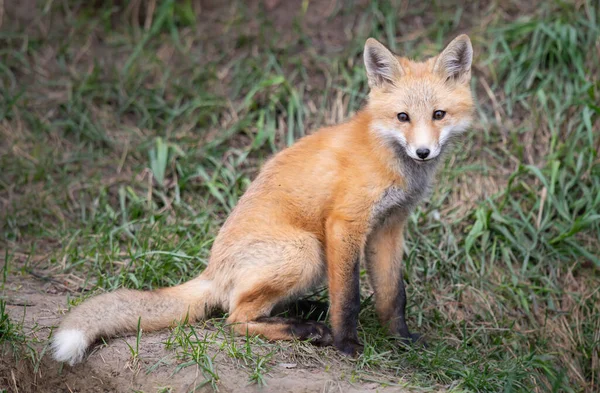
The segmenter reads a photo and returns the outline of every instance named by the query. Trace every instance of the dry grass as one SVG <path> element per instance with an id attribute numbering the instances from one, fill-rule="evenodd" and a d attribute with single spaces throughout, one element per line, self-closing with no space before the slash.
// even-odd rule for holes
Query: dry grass
<path id="1" fill-rule="evenodd" d="M 14 274 L 36 274 L 56 281 L 75 296 L 84 289 L 151 288 L 178 283 L 203 270 L 214 234 L 266 157 L 320 126 L 340 122 L 361 107 L 366 87 L 360 54 L 365 37 L 376 36 L 400 53 L 430 56 L 458 32 L 469 32 L 476 49 L 473 89 L 478 99 L 477 122 L 440 174 L 436 193 L 411 216 L 406 253 L 406 267 L 410 290 L 410 315 L 412 328 L 429 334 L 430 349 L 402 351 L 380 333 L 366 287 L 360 329 L 367 351 L 352 367 L 359 377 L 378 375 L 378 381 L 408 380 L 418 388 L 441 387 L 458 391 L 597 392 L 600 377 L 598 365 L 600 233 L 600 146 L 598 94 L 600 47 L 597 7 L 590 1 L 513 3 L 477 2 L 470 4 L 402 2 L 261 2 L 171 1 L 87 2 L 55 0 L 4 4 L 0 40 L 0 226 L 6 281 Z M 256 359 L 279 348 L 257 343 Z M 315 364 L 334 355 L 324 350 L 310 353 Z M 173 349 L 189 355 L 182 331 Z M 7 326 L 1 340 L 18 341 L 18 334 Z M 150 151 L 167 150 L 167 160 L 152 159 Z M 253 378 L 258 383 L 266 371 L 259 368 Z"/>

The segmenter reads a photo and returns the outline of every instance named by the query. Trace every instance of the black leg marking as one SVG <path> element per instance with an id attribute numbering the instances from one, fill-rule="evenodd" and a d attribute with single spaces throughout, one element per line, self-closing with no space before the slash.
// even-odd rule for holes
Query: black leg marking
<path id="1" fill-rule="evenodd" d="M 311 344 L 319 346 L 328 346 L 333 344 L 333 336 L 330 329 L 323 323 L 314 321 L 306 321 L 292 318 L 272 317 L 260 317 L 254 322 L 271 324 L 284 325 L 285 328 L 290 335 L 299 340 L 308 340 Z"/>
<path id="2" fill-rule="evenodd" d="M 358 318 L 360 310 L 360 302 L 359 261 L 357 256 L 354 264 L 348 284 L 344 289 L 346 292 L 341 305 L 341 317 L 342 323 L 339 331 L 335 332 L 334 344 L 342 353 L 353 356 L 362 351 L 362 346 L 359 342 L 357 332 Z"/>
<path id="3" fill-rule="evenodd" d="M 293 336 L 298 338 L 300 340 L 309 340 L 313 344 L 319 346 L 329 346 L 333 344 L 333 335 L 330 329 L 324 323 L 313 321 L 304 321 L 299 323 L 289 325 L 289 330 Z"/>
<path id="4" fill-rule="evenodd" d="M 392 320 L 391 330 L 401 337 L 403 342 L 407 344 L 411 344 L 419 342 L 424 345 L 426 345 L 420 334 L 410 332 L 407 325 L 405 317 L 405 312 L 407 300 L 403 275 L 402 273 L 399 278 L 397 299 L 394 312 L 397 317 Z"/>
<path id="5" fill-rule="evenodd" d="M 406 297 L 405 285 L 403 277 L 403 274 L 400 274 L 398 285 L 398 292 L 396 298 L 396 303 L 394 309 L 394 314 L 398 316 L 394 320 L 396 326 L 392 326 L 394 332 L 404 338 L 407 339 L 411 337 L 406 321 L 405 316 L 405 312 L 407 300 Z"/>
<path id="6" fill-rule="evenodd" d="M 402 338 L 402 342 L 409 343 L 417 342 L 420 338 L 420 334 L 411 334 L 406 322 L 406 310 L 407 300 L 406 291 L 400 260 L 396 260 L 392 267 L 401 270 L 396 283 L 390 282 L 394 288 L 391 304 L 382 306 L 378 312 L 381 323 L 385 326 L 392 335 Z M 372 238 L 368 238 L 365 255 L 366 259 L 366 264 L 375 294 L 376 302 L 380 301 L 377 297 L 379 285 L 384 286 L 389 285 L 386 281 L 386 276 L 387 272 L 377 271 L 378 267 L 377 263 L 377 253 L 382 251 L 373 248 Z M 395 258 L 402 258 L 398 254 Z"/>

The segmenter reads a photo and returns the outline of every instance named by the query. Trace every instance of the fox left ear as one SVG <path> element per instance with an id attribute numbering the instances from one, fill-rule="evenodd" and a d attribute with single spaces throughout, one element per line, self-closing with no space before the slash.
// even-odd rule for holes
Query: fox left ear
<path id="1" fill-rule="evenodd" d="M 385 46 L 373 38 L 368 38 L 365 44 L 364 51 L 364 61 L 367 73 L 368 83 L 371 88 L 376 87 L 380 87 L 386 84 L 394 85 L 396 80 L 403 75 L 403 70 L 398 60 L 392 52 L 388 50 Z"/>
<path id="2" fill-rule="evenodd" d="M 470 39 L 467 35 L 463 34 L 454 39 L 443 51 L 438 57 L 435 62 L 433 70 L 434 72 L 439 74 L 449 80 L 455 81 L 461 83 L 468 83 L 471 76 L 471 68 L 473 55 L 473 51 Z"/>

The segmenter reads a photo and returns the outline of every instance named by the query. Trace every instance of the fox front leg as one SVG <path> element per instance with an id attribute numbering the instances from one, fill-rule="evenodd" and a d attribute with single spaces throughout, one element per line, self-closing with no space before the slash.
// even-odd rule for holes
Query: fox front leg
<path id="1" fill-rule="evenodd" d="M 338 350 L 347 355 L 353 356 L 362 351 L 362 346 L 359 342 L 357 332 L 358 317 L 360 309 L 359 271 L 360 251 L 359 231 L 345 220 L 336 219 L 328 221 L 326 236 L 326 252 L 330 301 L 330 318 L 334 339 L 334 345 Z"/>
<path id="2" fill-rule="evenodd" d="M 370 234 L 366 247 L 366 262 L 371 284 L 375 293 L 376 310 L 380 321 L 388 330 L 390 334 L 400 337 L 408 341 L 418 341 L 419 335 L 410 333 L 406 322 L 405 311 L 407 301 L 402 269 L 403 223 L 394 223 L 383 226 Z"/>

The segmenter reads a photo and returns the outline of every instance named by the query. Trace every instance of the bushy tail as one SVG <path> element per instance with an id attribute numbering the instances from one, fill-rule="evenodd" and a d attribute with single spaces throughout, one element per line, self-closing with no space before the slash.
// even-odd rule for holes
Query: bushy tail
<path id="1" fill-rule="evenodd" d="M 132 332 L 136 331 L 141 317 L 141 330 L 148 331 L 156 330 L 168 327 L 175 321 L 187 318 L 191 321 L 203 318 L 208 307 L 212 306 L 210 300 L 212 290 L 210 281 L 200 277 L 178 286 L 151 291 L 140 291 L 123 289 L 97 296 L 87 300 L 72 310 L 65 318 L 54 335 L 52 345 L 54 358 L 59 361 L 68 363 L 72 365 L 82 360 L 88 347 L 99 337 L 109 337 L 119 333 Z"/>

